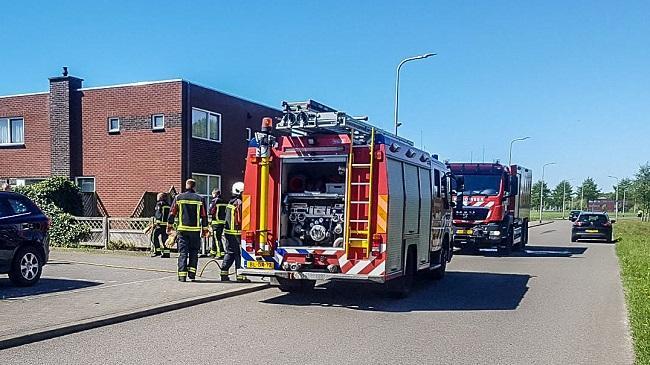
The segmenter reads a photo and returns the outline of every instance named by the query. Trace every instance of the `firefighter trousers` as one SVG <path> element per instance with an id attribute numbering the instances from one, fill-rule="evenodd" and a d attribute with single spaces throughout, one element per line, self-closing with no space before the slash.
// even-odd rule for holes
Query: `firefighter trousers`
<path id="1" fill-rule="evenodd" d="M 241 253 L 240 249 L 241 243 L 241 235 L 234 235 L 226 233 L 225 235 L 227 243 L 226 248 L 226 254 L 223 261 L 222 266 L 222 273 L 227 273 L 234 262 L 236 270 L 241 268 Z"/>
<path id="2" fill-rule="evenodd" d="M 198 264 L 198 256 L 201 245 L 201 233 L 192 231 L 178 231 L 177 240 L 177 246 L 179 254 L 178 261 L 178 274 L 179 278 L 188 277 L 191 279 L 195 278 Z"/>
<path id="3" fill-rule="evenodd" d="M 212 239 L 211 254 L 220 255 L 224 254 L 224 249 L 222 241 L 223 233 L 224 229 L 224 225 L 221 224 L 217 225 L 212 225 L 213 234 Z"/>
<path id="4" fill-rule="evenodd" d="M 166 230 L 166 226 L 160 225 L 156 225 L 153 231 L 152 237 L 154 248 L 156 253 L 160 253 L 169 254 L 171 250 L 165 246 L 165 242 L 167 241 L 168 237 Z"/>

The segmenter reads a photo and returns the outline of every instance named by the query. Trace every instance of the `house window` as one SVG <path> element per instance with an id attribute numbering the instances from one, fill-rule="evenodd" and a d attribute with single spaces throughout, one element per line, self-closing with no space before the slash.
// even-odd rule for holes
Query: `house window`
<path id="1" fill-rule="evenodd" d="M 195 138 L 204 139 L 219 142 L 221 141 L 221 115 L 217 113 L 212 112 L 196 108 L 192 108 L 192 136 Z"/>
<path id="2" fill-rule="evenodd" d="M 192 177 L 196 182 L 196 193 L 206 198 L 207 198 L 206 203 L 210 199 L 211 193 L 214 189 L 221 190 L 221 177 L 218 175 L 212 175 L 193 173 Z"/>
<path id="3" fill-rule="evenodd" d="M 153 115 L 152 118 L 152 129 L 155 130 L 160 130 L 164 129 L 164 116 L 163 114 L 159 114 L 157 115 Z"/>
<path id="4" fill-rule="evenodd" d="M 75 179 L 76 183 L 79 187 L 81 192 L 84 193 L 91 193 L 95 192 L 95 178 L 93 177 L 78 177 Z"/>
<path id="5" fill-rule="evenodd" d="M 26 178 L 28 179 L 16 179 L 15 182 L 15 186 L 27 186 L 36 184 L 45 180 L 45 179 L 36 178 L 32 179 Z"/>
<path id="6" fill-rule="evenodd" d="M 120 119 L 118 118 L 109 118 L 108 121 L 108 132 L 110 133 L 119 132 L 120 130 Z"/>
<path id="7" fill-rule="evenodd" d="M 23 118 L 0 118 L 0 145 L 20 145 L 24 144 L 24 122 Z"/>

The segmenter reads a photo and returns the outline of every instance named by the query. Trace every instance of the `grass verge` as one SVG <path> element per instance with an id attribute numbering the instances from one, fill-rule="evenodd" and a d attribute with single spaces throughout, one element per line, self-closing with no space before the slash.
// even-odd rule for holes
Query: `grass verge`
<path id="1" fill-rule="evenodd" d="M 621 221 L 615 224 L 616 235 L 619 241 L 616 248 L 621 268 L 630 324 L 631 326 L 637 365 L 650 365 L 650 223 L 646 222 Z"/>

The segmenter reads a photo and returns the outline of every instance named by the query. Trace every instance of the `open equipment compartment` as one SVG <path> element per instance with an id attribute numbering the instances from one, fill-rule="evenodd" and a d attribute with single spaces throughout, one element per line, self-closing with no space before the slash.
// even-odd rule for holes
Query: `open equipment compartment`
<path id="1" fill-rule="evenodd" d="M 313 247 L 340 248 L 344 247 L 345 217 L 345 189 L 347 156 L 337 156 L 299 157 L 282 157 L 281 196 L 280 234 L 279 247 Z"/>

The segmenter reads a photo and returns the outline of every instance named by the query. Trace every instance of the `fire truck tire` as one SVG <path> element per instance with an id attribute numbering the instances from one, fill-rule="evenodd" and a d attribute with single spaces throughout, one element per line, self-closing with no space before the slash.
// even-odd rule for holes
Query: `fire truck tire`
<path id="1" fill-rule="evenodd" d="M 530 223 L 526 220 L 524 223 L 523 228 L 523 234 L 522 245 L 524 249 L 527 244 L 528 244 L 529 236 L 528 228 L 529 224 Z"/>
<path id="2" fill-rule="evenodd" d="M 440 256 L 439 267 L 431 271 L 431 278 L 434 280 L 439 280 L 443 279 L 445 275 L 448 258 L 449 253 L 448 249 L 444 244 L 442 250 L 441 248 Z"/>
<path id="3" fill-rule="evenodd" d="M 285 292 L 303 292 L 313 290 L 315 284 L 315 280 L 296 280 L 281 278 L 277 277 L 276 280 L 277 280 L 280 291 Z"/>
<path id="4" fill-rule="evenodd" d="M 416 261 L 417 263 L 416 250 L 410 248 L 407 252 L 407 257 L 404 275 L 398 278 L 387 281 L 384 285 L 388 295 L 393 298 L 399 299 L 408 297 L 410 295 L 417 270 Z"/>
<path id="5" fill-rule="evenodd" d="M 512 230 L 511 229 L 506 238 L 506 241 L 504 246 L 498 246 L 497 249 L 497 254 L 501 256 L 507 256 L 511 254 L 513 247 L 514 235 Z"/>
<path id="6" fill-rule="evenodd" d="M 440 280 L 444 278 L 447 264 L 450 259 L 453 252 L 450 247 L 448 238 L 445 237 L 443 240 L 443 244 L 440 251 L 438 264 L 441 264 L 438 268 L 431 270 L 431 278 L 434 280 Z"/>

